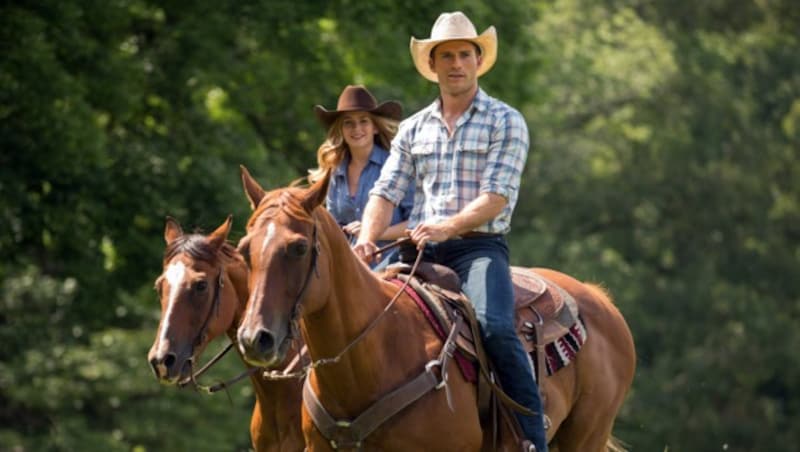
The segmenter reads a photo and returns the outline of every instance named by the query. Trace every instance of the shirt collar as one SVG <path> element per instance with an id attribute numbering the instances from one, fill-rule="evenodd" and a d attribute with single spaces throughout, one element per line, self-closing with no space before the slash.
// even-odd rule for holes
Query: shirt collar
<path id="1" fill-rule="evenodd" d="M 388 152 L 379 145 L 375 144 L 372 149 L 368 158 L 369 164 L 373 164 L 382 167 L 388 157 Z M 334 170 L 333 174 L 337 177 L 343 177 L 346 175 L 347 167 L 351 159 L 350 154 L 346 153 L 342 161 Z"/>
<path id="2" fill-rule="evenodd" d="M 473 110 L 482 112 L 485 111 L 490 103 L 490 98 L 479 86 L 470 106 L 468 107 L 467 111 Z M 441 97 L 437 97 L 428 108 L 431 116 L 439 119 L 443 118 L 441 103 Z"/>
<path id="3" fill-rule="evenodd" d="M 381 145 L 375 144 L 370 154 L 369 159 L 370 162 L 377 165 L 382 167 L 388 157 L 388 153 Z"/>

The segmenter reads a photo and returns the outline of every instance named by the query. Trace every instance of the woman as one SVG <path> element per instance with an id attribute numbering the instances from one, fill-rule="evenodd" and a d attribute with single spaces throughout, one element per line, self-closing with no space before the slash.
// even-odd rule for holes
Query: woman
<path id="1" fill-rule="evenodd" d="M 314 107 L 315 114 L 327 130 L 327 137 L 317 151 L 318 168 L 309 172 L 311 182 L 321 178 L 325 171 L 333 170 L 326 202 L 326 207 L 354 243 L 360 231 L 362 214 L 369 197 L 369 192 L 380 174 L 381 169 L 389 154 L 390 144 L 397 130 L 397 126 L 402 114 L 402 107 L 398 102 L 388 101 L 378 104 L 377 100 L 363 85 L 348 85 L 339 96 L 336 110 L 329 111 L 320 105 Z M 408 218 L 413 206 L 413 190 L 411 190 L 394 210 L 391 225 L 381 237 L 379 247 L 404 236 Z M 383 260 L 372 268 L 380 269 L 397 260 L 397 248 L 384 252 Z"/>

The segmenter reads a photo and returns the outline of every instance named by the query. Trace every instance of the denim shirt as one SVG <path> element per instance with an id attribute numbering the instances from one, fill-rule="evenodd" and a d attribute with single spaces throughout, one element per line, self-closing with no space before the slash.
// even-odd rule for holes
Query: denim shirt
<path id="1" fill-rule="evenodd" d="M 354 221 L 361 221 L 364 209 L 369 197 L 369 192 L 379 177 L 383 166 L 389 155 L 389 151 L 376 144 L 371 151 L 368 161 L 360 176 L 356 193 L 354 197 L 349 196 L 347 169 L 350 159 L 349 152 L 340 164 L 333 172 L 326 201 L 326 206 L 328 210 L 340 225 L 344 226 Z M 394 225 L 408 219 L 413 207 L 414 190 L 409 190 L 394 210 L 390 225 Z M 379 247 L 390 242 L 379 242 Z M 351 238 L 353 244 L 356 238 Z"/>

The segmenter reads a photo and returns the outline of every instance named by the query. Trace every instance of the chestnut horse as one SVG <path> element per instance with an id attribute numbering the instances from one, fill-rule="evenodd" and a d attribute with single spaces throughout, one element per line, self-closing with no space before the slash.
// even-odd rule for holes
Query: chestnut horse
<path id="1" fill-rule="evenodd" d="M 465 380 L 454 361 L 449 361 L 446 380 L 396 412 L 380 425 L 370 425 L 370 434 L 354 437 L 353 424 L 362 422 L 361 413 L 375 413 L 375 403 L 406 389 L 406 383 L 438 364 L 443 343 L 413 301 L 392 282 L 371 271 L 351 250 L 347 239 L 322 204 L 327 191 L 328 177 L 307 188 L 291 187 L 265 192 L 242 166 L 243 185 L 254 211 L 247 225 L 247 234 L 239 245 L 241 253 L 249 257 L 251 294 L 238 334 L 239 347 L 250 364 L 268 366 L 281 361 L 298 323 L 312 360 L 307 379 L 307 399 L 319 402 L 303 404 L 303 431 L 309 451 L 337 449 L 330 436 L 347 439 L 351 447 L 367 450 L 400 451 L 414 450 L 479 451 L 485 438 L 479 419 L 476 386 Z M 569 292 L 576 300 L 590 337 L 572 363 L 546 379 L 542 388 L 547 401 L 546 411 L 551 423 L 547 437 L 554 450 L 589 452 L 618 448 L 611 435 L 614 419 L 632 382 L 636 359 L 629 327 L 603 290 L 554 271 L 536 270 Z M 503 435 L 501 450 L 520 450 L 509 435 Z M 318 419 L 328 417 L 328 426 L 320 429 Z M 327 415 L 319 415 L 318 405 Z"/>
<path id="2" fill-rule="evenodd" d="M 238 252 L 226 241 L 232 222 L 230 217 L 210 235 L 184 234 L 179 224 L 171 218 L 167 219 L 165 231 L 166 248 L 163 261 L 163 273 L 157 278 L 155 286 L 159 293 L 162 312 L 155 340 L 148 355 L 148 359 L 157 378 L 162 384 L 177 385 L 190 380 L 193 365 L 210 342 L 225 332 L 232 341 L 248 297 L 247 279 L 248 269 Z M 301 386 L 294 380 L 267 381 L 259 371 L 250 377 L 256 396 L 250 427 L 252 444 L 256 451 L 299 451 L 303 449 L 303 440 L 300 428 L 300 408 Z"/>

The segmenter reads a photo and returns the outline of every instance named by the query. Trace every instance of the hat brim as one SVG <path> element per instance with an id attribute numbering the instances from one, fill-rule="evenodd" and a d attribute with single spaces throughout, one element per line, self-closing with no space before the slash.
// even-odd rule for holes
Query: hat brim
<path id="1" fill-rule="evenodd" d="M 319 104 L 314 107 L 314 112 L 318 119 L 326 128 L 330 127 L 341 114 L 349 112 L 367 112 L 379 116 L 399 121 L 402 117 L 402 108 L 401 104 L 395 101 L 386 101 L 381 103 L 375 108 L 370 110 L 357 108 L 338 110 L 328 110 Z"/>
<path id="2" fill-rule="evenodd" d="M 436 46 L 444 42 L 453 41 L 466 41 L 471 42 L 479 46 L 481 50 L 482 63 L 475 74 L 479 77 L 489 71 L 496 62 L 497 54 L 497 41 L 496 30 L 494 26 L 491 26 L 478 36 L 473 38 L 466 38 L 458 37 L 442 39 L 424 39 L 422 40 L 412 37 L 410 43 L 410 50 L 415 67 L 422 76 L 433 82 L 438 83 L 438 76 L 430 67 L 429 62 L 431 50 Z"/>

